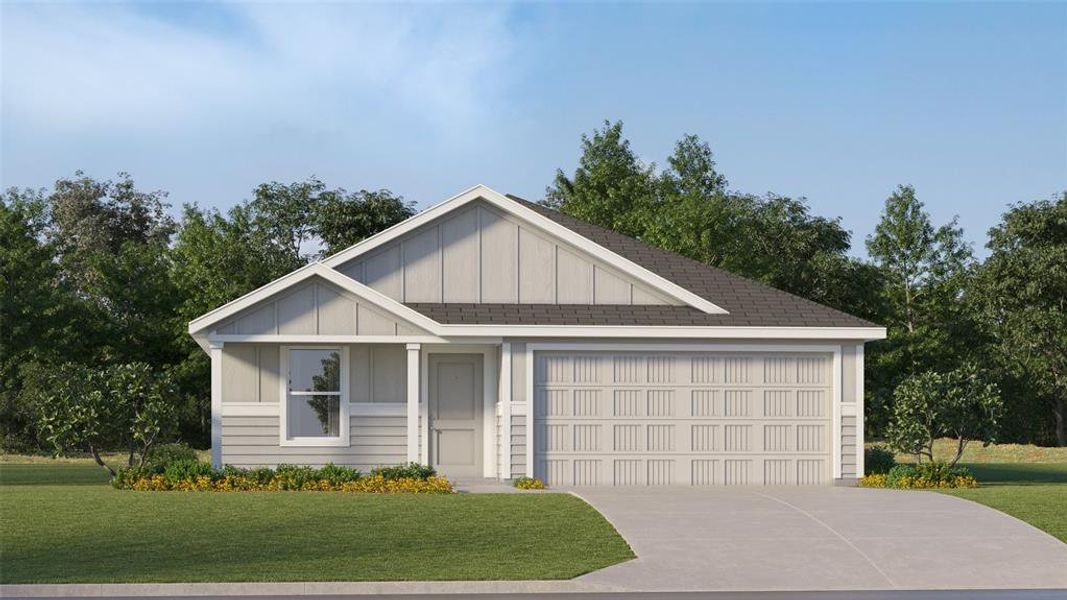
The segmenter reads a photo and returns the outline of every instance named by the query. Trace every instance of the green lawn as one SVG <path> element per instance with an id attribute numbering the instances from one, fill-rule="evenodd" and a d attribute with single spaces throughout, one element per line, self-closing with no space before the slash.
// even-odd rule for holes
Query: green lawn
<path id="1" fill-rule="evenodd" d="M 263 581 L 509 580 L 569 578 L 632 558 L 632 551 L 611 525 L 583 501 L 565 494 L 378 496 L 331 493 L 204 493 L 119 491 L 108 487 L 100 467 L 82 464 L 0 464 L 0 583 Z"/>
<path id="2" fill-rule="evenodd" d="M 981 485 L 978 489 L 947 490 L 943 492 L 980 503 L 1009 514 L 1045 531 L 1067 543 L 1067 448 L 1043 447 L 1021 444 L 995 444 L 984 447 L 979 443 L 971 443 L 967 447 L 960 463 L 970 469 Z M 955 441 L 948 439 L 935 440 L 934 453 L 936 459 L 944 461 L 950 460 L 955 452 Z M 906 455 L 897 455 L 897 462 L 911 462 L 913 457 Z"/>
<path id="3" fill-rule="evenodd" d="M 979 480 L 981 487 L 974 489 L 948 490 L 943 492 L 989 506 L 1027 522 L 1067 543 L 1067 463 L 980 463 L 967 465 Z"/>

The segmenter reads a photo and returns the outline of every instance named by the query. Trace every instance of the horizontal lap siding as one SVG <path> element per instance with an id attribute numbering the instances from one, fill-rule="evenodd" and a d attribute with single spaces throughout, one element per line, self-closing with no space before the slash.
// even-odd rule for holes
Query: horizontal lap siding
<path id="1" fill-rule="evenodd" d="M 842 478 L 853 478 L 858 477 L 856 461 L 856 446 L 857 442 L 856 429 L 856 417 L 849 415 L 842 417 L 841 436 L 841 452 Z"/>
<path id="2" fill-rule="evenodd" d="M 400 464 L 406 462 L 406 417 L 363 416 L 350 418 L 350 445 L 346 447 L 305 447 L 283 446 L 279 444 L 279 417 L 269 417 L 223 416 L 222 421 L 222 463 L 240 467 L 273 466 L 281 463 L 319 466 L 329 463 L 351 466 L 366 470 L 383 465 Z"/>
<path id="3" fill-rule="evenodd" d="M 511 443 L 511 452 L 512 478 L 527 476 L 526 459 L 526 421 L 527 417 L 523 415 L 513 415 L 510 437 Z"/>

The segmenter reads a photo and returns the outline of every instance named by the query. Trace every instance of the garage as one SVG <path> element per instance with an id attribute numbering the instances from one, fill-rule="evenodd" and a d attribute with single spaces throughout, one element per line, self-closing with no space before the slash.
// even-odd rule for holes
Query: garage
<path id="1" fill-rule="evenodd" d="M 539 351 L 534 356 L 534 472 L 551 486 L 655 486 L 820 485 L 833 481 L 833 388 L 834 356 L 832 352 L 609 352 Z"/>

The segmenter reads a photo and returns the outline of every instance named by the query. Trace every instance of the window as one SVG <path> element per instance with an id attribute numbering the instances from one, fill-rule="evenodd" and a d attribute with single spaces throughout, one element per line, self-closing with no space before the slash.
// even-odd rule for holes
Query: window
<path id="1" fill-rule="evenodd" d="M 288 348 L 283 354 L 283 363 L 287 368 L 285 402 L 283 414 L 285 429 L 282 436 L 282 445 L 348 445 L 348 404 L 346 386 L 348 365 L 346 348 Z"/>

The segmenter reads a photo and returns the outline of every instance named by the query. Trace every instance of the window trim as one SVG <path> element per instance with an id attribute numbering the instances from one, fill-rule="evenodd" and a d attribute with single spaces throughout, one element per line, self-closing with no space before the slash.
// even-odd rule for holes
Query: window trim
<path id="1" fill-rule="evenodd" d="M 280 347 L 279 383 L 280 397 L 279 445 L 291 447 L 350 447 L 350 374 L 349 345 L 317 344 L 315 345 L 284 345 Z M 339 437 L 289 437 L 288 407 L 290 394 L 288 389 L 290 364 L 289 356 L 290 350 L 336 350 L 340 352 Z"/>

